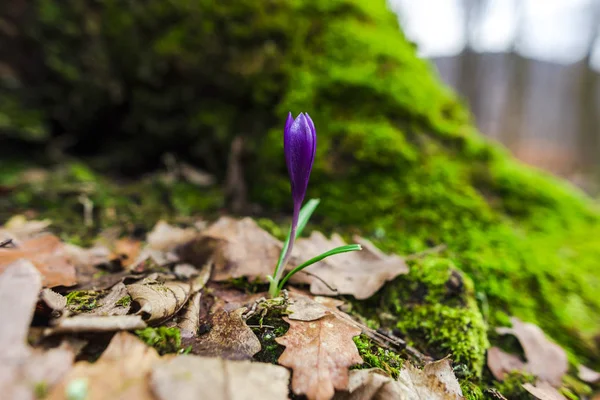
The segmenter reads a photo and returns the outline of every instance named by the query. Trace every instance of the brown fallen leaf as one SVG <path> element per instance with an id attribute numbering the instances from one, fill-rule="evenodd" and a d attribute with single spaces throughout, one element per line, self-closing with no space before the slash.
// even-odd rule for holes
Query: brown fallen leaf
<path id="1" fill-rule="evenodd" d="M 170 225 L 166 222 L 161 220 L 154 227 L 151 232 L 148 233 L 147 237 L 147 241 L 150 247 L 155 250 L 167 252 L 175 250 L 176 248 L 185 244 L 191 241 L 197 237 L 199 233 L 198 229 L 190 228 L 184 229 Z"/>
<path id="2" fill-rule="evenodd" d="M 67 303 L 67 299 L 63 296 L 51 290 L 51 289 L 46 288 L 41 291 L 40 296 L 40 302 L 43 308 L 47 310 L 55 316 L 60 314 L 65 308 Z"/>
<path id="3" fill-rule="evenodd" d="M 127 289 L 123 283 L 119 282 L 111 288 L 108 293 L 97 300 L 98 306 L 85 315 L 110 316 L 127 315 L 130 309 L 131 298 Z"/>
<path id="4" fill-rule="evenodd" d="M 119 258 L 123 267 L 128 267 L 136 260 L 139 255 L 141 251 L 141 242 L 137 240 L 130 238 L 121 238 L 115 242 L 114 248 L 114 252 L 117 258 Z"/>
<path id="5" fill-rule="evenodd" d="M 202 265 L 211 255 L 214 263 L 213 280 L 218 281 L 224 281 L 233 278 L 246 277 L 250 280 L 257 280 L 267 283 L 266 276 L 272 273 L 282 247 L 280 242 L 258 226 L 255 221 L 249 218 L 238 220 L 228 217 L 222 217 L 202 232 L 200 239 L 183 251 L 182 257 L 186 259 L 195 265 Z"/>
<path id="6" fill-rule="evenodd" d="M 595 383 L 600 381 L 600 373 L 589 368 L 583 365 L 579 365 L 578 370 L 578 378 L 587 383 Z"/>
<path id="7" fill-rule="evenodd" d="M 23 241 L 18 247 L 12 248 L 0 248 L 0 272 L 4 271 L 10 264 L 20 259 L 25 259 L 31 261 L 41 274 L 44 287 L 67 286 L 72 286 L 77 283 L 75 267 L 69 261 L 68 256 L 63 244 L 58 237 L 50 234 L 45 234 Z"/>
<path id="8" fill-rule="evenodd" d="M 119 332 L 114 336 L 109 345 L 96 362 L 92 364 L 86 361 L 78 362 L 68 374 L 50 393 L 48 400 L 66 399 L 66 389 L 75 382 L 86 382 L 86 400 L 117 399 L 154 400 L 148 382 L 150 372 L 155 363 L 160 359 L 156 350 L 148 346 L 135 336 L 126 332 Z"/>
<path id="9" fill-rule="evenodd" d="M 211 327 L 209 332 L 199 336 L 191 341 L 182 340 L 182 346 L 192 345 L 192 353 L 198 355 L 223 358 L 231 360 L 244 360 L 250 359 L 261 350 L 261 345 L 259 340 L 251 329 L 246 324 L 242 317 L 245 307 L 229 312 L 219 308 L 209 317 L 207 325 Z"/>
<path id="10" fill-rule="evenodd" d="M 527 361 L 525 365 L 526 370 L 539 378 L 548 382 L 555 387 L 560 387 L 562 383 L 562 378 L 566 373 L 568 369 L 568 362 L 566 352 L 558 345 L 548 340 L 542 330 L 536 325 L 522 322 L 517 318 L 511 318 L 512 328 L 508 328 L 504 327 L 495 329 L 500 334 L 511 334 L 516 336 L 524 350 L 525 356 Z"/>
<path id="11" fill-rule="evenodd" d="M 448 359 L 444 359 L 427 364 L 423 370 L 417 369 L 407 362 L 400 372 L 399 379 L 395 381 L 379 369 L 353 370 L 350 374 L 350 382 L 347 391 L 336 393 L 334 400 L 385 400 L 392 399 L 415 400 L 456 400 L 463 399 L 462 390 L 453 372 Z"/>
<path id="12" fill-rule="evenodd" d="M 525 371 L 525 363 L 518 357 L 512 354 L 507 353 L 497 347 L 492 347 L 488 349 L 487 356 L 487 364 L 494 377 L 498 380 L 503 381 L 506 375 L 512 371 Z"/>
<path id="13" fill-rule="evenodd" d="M 561 393 L 548 383 L 543 381 L 538 381 L 535 386 L 529 383 L 523 384 L 523 388 L 524 388 L 531 394 L 540 400 L 568 400 Z"/>
<path id="14" fill-rule="evenodd" d="M 348 367 L 363 362 L 352 339 L 360 334 L 361 330 L 332 315 L 326 315 L 318 320 L 307 322 L 284 319 L 291 326 L 285 335 L 276 339 L 277 343 L 287 347 L 278 360 L 281 365 L 292 368 L 293 372 L 292 383 L 292 390 L 296 395 L 304 394 L 311 400 L 327 400 L 332 398 L 335 390 L 345 390 L 348 386 Z"/>
<path id="15" fill-rule="evenodd" d="M 156 274 L 136 283 L 126 286 L 132 301 L 138 303 L 140 307 L 138 314 L 142 315 L 148 323 L 159 323 L 171 317 L 179 311 L 186 303 L 188 299 L 192 288 L 191 284 L 187 282 L 171 281 L 162 282 L 158 280 Z"/>
<path id="16" fill-rule="evenodd" d="M 245 361 L 235 361 L 186 355 L 173 358 L 155 366 L 151 376 L 151 384 L 154 393 L 159 400 L 188 400 L 199 399 L 222 400 L 281 400 L 288 399 L 289 371 L 285 368 L 270 364 Z"/>
<path id="17" fill-rule="evenodd" d="M 139 315 L 124 315 L 106 316 L 84 315 L 79 315 L 61 319 L 55 322 L 55 326 L 46 330 L 45 335 L 61 333 L 96 332 L 108 332 L 132 330 L 145 328 L 147 325 Z"/>
<path id="18" fill-rule="evenodd" d="M 325 259 L 305 269 L 309 274 L 298 273 L 291 278 L 291 282 L 310 284 L 311 293 L 321 295 L 332 295 L 347 294 L 352 295 L 358 299 L 365 299 L 370 297 L 378 291 L 385 283 L 399 275 L 408 273 L 408 267 L 401 257 L 394 255 L 386 255 L 365 239 L 356 237 L 355 241 L 363 246 L 363 250 L 359 252 L 350 252 L 336 255 Z M 313 232 L 309 238 L 299 240 L 295 243 L 291 265 L 296 266 L 310 258 L 339 246 L 346 244 L 340 236 L 335 234 L 329 240 L 321 232 Z"/>
<path id="19" fill-rule="evenodd" d="M 7 268 L 0 276 L 0 320 L 5 322 L 0 332 L 0 392 L 3 398 L 20 400 L 35 398 L 35 389 L 39 384 L 49 389 L 59 381 L 68 371 L 72 365 L 74 357 L 73 351 L 67 346 L 62 346 L 45 352 L 30 348 L 26 343 L 27 335 L 41 286 L 41 276 L 33 264 L 25 260 L 19 260 Z"/>

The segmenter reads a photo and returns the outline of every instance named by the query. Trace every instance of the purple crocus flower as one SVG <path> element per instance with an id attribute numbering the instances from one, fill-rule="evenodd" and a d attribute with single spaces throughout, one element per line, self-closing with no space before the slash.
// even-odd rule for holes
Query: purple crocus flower
<path id="1" fill-rule="evenodd" d="M 291 190 L 293 201 L 293 217 L 291 230 L 290 243 L 283 260 L 282 271 L 288 260 L 292 249 L 297 227 L 299 213 L 306 193 L 310 175 L 314 160 L 316 148 L 316 131 L 313 121 L 307 113 L 300 113 L 296 119 L 293 119 L 291 112 L 288 115 L 284 130 L 284 150 L 287 167 L 291 185 Z"/>

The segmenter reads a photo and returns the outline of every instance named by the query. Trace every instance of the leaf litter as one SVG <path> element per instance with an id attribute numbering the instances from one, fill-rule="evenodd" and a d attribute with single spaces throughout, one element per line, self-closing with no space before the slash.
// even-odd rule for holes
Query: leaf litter
<path id="1" fill-rule="evenodd" d="M 248 293 L 236 288 L 235 278 L 261 283 L 277 261 L 282 244 L 248 218 L 239 220 L 224 216 L 207 228 L 204 221 L 188 228 L 180 228 L 159 220 L 144 242 L 120 236 L 120 230 L 108 230 L 90 249 L 66 244 L 46 231 L 49 222 L 40 223 L 17 221 L 18 231 L 0 230 L 15 239 L 15 246 L 47 236 L 51 239 L 62 264 L 50 258 L 39 259 L 37 254 L 24 252 L 16 263 L 29 272 L 30 300 L 20 303 L 20 325 L 11 325 L 11 330 L 21 345 L 12 340 L 10 353 L 20 359 L 34 360 L 39 372 L 28 372 L 26 362 L 7 380 L 16 388 L 25 380 L 31 393 L 31 376 L 45 385 L 44 392 L 52 399 L 66 398 L 68 393 L 85 394 L 86 398 L 213 398 L 217 399 L 288 398 L 291 368 L 291 391 L 314 399 L 330 399 L 337 394 L 350 394 L 360 371 L 349 371 L 350 366 L 362 364 L 362 359 L 352 338 L 363 332 L 376 334 L 339 309 L 345 302 L 328 296 L 344 293 L 360 298 L 369 297 L 388 280 L 407 271 L 403 258 L 384 254 L 367 241 L 356 237 L 367 250 L 359 257 L 342 259 L 337 263 L 317 263 L 310 274 L 304 276 L 312 294 L 290 287 L 282 298 L 264 299 L 265 293 Z M 278 366 L 250 361 L 263 349 L 256 332 L 274 329 L 262 325 L 263 318 L 277 319 L 290 329 L 275 335 L 273 343 L 283 346 Z M 50 349 L 34 349 L 24 344 L 34 310 L 49 320 L 41 336 L 72 344 Z M 182 338 L 171 351 L 193 353 L 185 356 L 163 355 L 127 331 L 135 331 L 145 340 L 148 325 L 157 326 L 151 346 L 161 342 L 162 331 Z M 54 266 L 68 265 L 75 271 L 69 289 L 62 283 L 53 290 L 41 288 L 51 275 L 43 275 L 49 259 Z M 335 234 L 330 240 L 314 232 L 305 242 L 305 253 L 296 249 L 293 259 L 310 258 L 322 246 L 341 241 Z M 6 267 L 0 279 L 15 279 L 13 265 Z M 107 348 L 95 344 L 95 338 L 108 338 L 115 333 Z M 71 369 L 76 349 L 81 360 Z M 66 297 L 82 299 L 79 303 L 69 303 Z M 249 317 L 261 324 L 248 326 Z M 8 361 L 1 368 L 12 368 Z M 333 293 L 328 285 L 337 286 Z"/>

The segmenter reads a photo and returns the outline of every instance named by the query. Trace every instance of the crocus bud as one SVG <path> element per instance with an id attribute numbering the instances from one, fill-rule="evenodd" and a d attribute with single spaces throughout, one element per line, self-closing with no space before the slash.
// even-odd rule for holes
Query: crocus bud
<path id="1" fill-rule="evenodd" d="M 308 114 L 302 113 L 294 120 L 291 113 L 289 112 L 284 131 L 284 152 L 291 185 L 291 189 L 294 206 L 294 211 L 299 210 L 304 199 L 306 192 L 308 183 L 314 160 L 316 147 L 316 131 L 313 122 Z"/>
<path id="2" fill-rule="evenodd" d="M 291 190 L 293 201 L 293 216 L 290 234 L 289 244 L 285 254 L 281 265 L 276 272 L 274 281 L 278 282 L 291 255 L 296 234 L 300 210 L 307 190 L 308 183 L 314 160 L 316 148 L 316 131 L 313 122 L 307 113 L 302 113 L 294 120 L 291 113 L 289 113 L 284 130 L 284 152 L 291 185 Z"/>

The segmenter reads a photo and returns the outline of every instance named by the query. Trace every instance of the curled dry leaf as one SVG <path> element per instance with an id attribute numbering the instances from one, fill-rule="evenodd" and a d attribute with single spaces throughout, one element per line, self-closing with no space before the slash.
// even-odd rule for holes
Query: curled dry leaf
<path id="1" fill-rule="evenodd" d="M 525 371 L 525 363 L 518 357 L 512 354 L 507 353 L 497 347 L 492 347 L 488 349 L 487 356 L 487 365 L 495 379 L 502 381 L 505 377 L 505 376 L 512 371 Z"/>
<path id="2" fill-rule="evenodd" d="M 293 372 L 292 383 L 292 389 L 295 394 L 305 394 L 309 400 L 327 400 L 332 398 L 335 390 L 346 390 L 348 386 L 348 368 L 353 365 L 363 363 L 352 338 L 360 334 L 361 330 L 332 315 L 326 315 L 318 320 L 308 322 L 291 320 L 286 318 L 283 319 L 290 324 L 290 328 L 285 335 L 276 339 L 277 343 L 287 347 L 278 360 L 279 364 L 292 368 Z"/>
<path id="3" fill-rule="evenodd" d="M 392 399 L 415 400 L 458 400 L 464 398 L 458 381 L 453 372 L 448 359 L 438 361 L 427 364 L 423 370 L 417 369 L 407 362 L 400 372 L 399 379 L 395 381 L 379 369 L 355 370 L 350 372 L 350 381 L 347 392 L 338 392 L 335 397 L 336 400 L 385 400 Z"/>
<path id="4" fill-rule="evenodd" d="M 161 400 L 191 400 L 200 399 L 223 400 L 284 400 L 288 398 L 289 371 L 285 368 L 270 364 L 245 361 L 233 361 L 216 358 L 208 358 L 188 355 L 173 358 L 154 367 L 151 377 L 151 384 L 155 395 Z"/>
<path id="5" fill-rule="evenodd" d="M 579 365 L 578 370 L 578 378 L 587 383 L 595 383 L 600 381 L 600 373 L 589 368 L 583 365 Z"/>
<path id="6" fill-rule="evenodd" d="M 66 297 L 63 296 L 51 290 L 51 289 L 46 288 L 41 291 L 40 296 L 40 301 L 43 305 L 43 307 L 53 313 L 61 313 L 64 309 L 66 307 L 67 301 Z"/>
<path id="7" fill-rule="evenodd" d="M 511 334 L 517 337 L 524 351 L 527 361 L 525 365 L 526 370 L 539 378 L 548 382 L 555 387 L 561 386 L 562 382 L 562 378 L 566 373 L 568 369 L 568 362 L 566 353 L 561 347 L 547 339 L 544 333 L 540 328 L 533 324 L 523 322 L 516 318 L 511 318 L 513 328 L 497 328 L 496 331 L 500 334 Z"/>
<path id="8" fill-rule="evenodd" d="M 261 350 L 261 345 L 259 340 L 254 333 L 246 324 L 242 317 L 245 308 L 241 308 L 230 312 L 220 309 L 216 311 L 209 317 L 208 324 L 211 328 L 209 332 L 199 336 L 192 341 L 188 342 L 184 341 L 182 346 L 192 345 L 192 353 L 199 355 L 224 358 L 231 360 L 239 360 L 250 359 Z"/>
<path id="9" fill-rule="evenodd" d="M 75 382 L 86 382 L 87 399 L 91 400 L 102 399 L 125 399 L 150 400 L 154 399 L 148 383 L 149 374 L 153 366 L 159 359 L 158 353 L 135 336 L 126 332 L 119 332 L 113 338 L 107 348 L 97 361 L 92 364 L 86 361 L 78 362 L 65 378 L 51 392 L 48 399 L 53 400 L 65 399 L 65 394 L 68 387 Z"/>
<path id="10" fill-rule="evenodd" d="M 321 295 L 349 294 L 359 299 L 365 299 L 370 297 L 378 291 L 385 283 L 399 275 L 408 273 L 408 268 L 405 262 L 401 257 L 394 255 L 386 255 L 365 239 L 361 238 L 354 239 L 363 246 L 363 250 L 359 252 L 350 252 L 336 255 L 325 259 L 305 269 L 311 275 L 299 273 L 294 275 L 290 280 L 293 282 L 310 284 L 311 293 Z M 310 258 L 329 250 L 346 244 L 340 236 L 335 234 L 329 240 L 321 232 L 313 232 L 309 238 L 298 240 L 295 245 L 291 264 L 298 265 Z"/>
<path id="11" fill-rule="evenodd" d="M 272 273 L 282 247 L 280 242 L 258 226 L 252 219 L 248 218 L 238 220 L 228 217 L 222 217 L 203 232 L 199 240 L 183 252 L 183 257 L 195 265 L 201 265 L 212 255 L 214 266 L 213 281 L 224 281 L 233 278 L 246 277 L 250 280 L 259 280 L 266 283 L 266 276 Z"/>
<path id="12" fill-rule="evenodd" d="M 27 334 L 41 287 L 41 276 L 31 262 L 21 260 L 14 263 L 0 275 L 0 320 L 4 322 L 0 332 L 0 392 L 3 398 L 12 399 L 35 399 L 34 389 L 38 385 L 44 384 L 46 388 L 52 388 L 72 366 L 74 355 L 73 351 L 68 347 L 63 346 L 44 352 L 30 348 L 26 343 Z"/>
<path id="13" fill-rule="evenodd" d="M 84 315 L 78 315 L 76 316 L 62 319 L 57 321 L 55 326 L 47 330 L 46 334 L 66 333 L 89 332 L 106 332 L 123 331 L 147 328 L 146 324 L 139 315 L 124 315 L 106 316 Z"/>
<path id="14" fill-rule="evenodd" d="M 148 233 L 147 237 L 147 241 L 150 247 L 155 250 L 167 252 L 172 251 L 178 247 L 187 243 L 196 238 L 198 234 L 198 230 L 193 228 L 188 228 L 184 229 L 170 225 L 166 222 L 161 220 L 154 227 L 151 232 Z"/>
<path id="15" fill-rule="evenodd" d="M 67 253 L 63 244 L 58 237 L 50 234 L 45 234 L 21 242 L 20 246 L 13 248 L 0 248 L 0 272 L 4 271 L 10 264 L 20 259 L 25 259 L 31 261 L 41 274 L 44 287 L 67 286 L 72 286 L 77 284 L 75 266 L 71 264 Z"/>
<path id="16" fill-rule="evenodd" d="M 548 383 L 543 381 L 538 381 L 535 386 L 529 383 L 523 384 L 523 387 L 531 394 L 540 400 L 568 400 L 561 393 Z"/>
<path id="17" fill-rule="evenodd" d="M 191 291 L 191 284 L 186 282 L 173 281 L 161 282 L 150 277 L 138 283 L 131 284 L 126 286 L 132 300 L 140 305 L 140 309 L 137 314 L 141 314 L 148 323 L 157 323 L 165 320 L 171 317 L 179 311 L 185 304 Z"/>
<path id="18" fill-rule="evenodd" d="M 188 302 L 184 309 L 180 319 L 177 324 L 180 329 L 182 338 L 193 337 L 199 327 L 200 309 L 201 292 L 196 292 Z"/>

